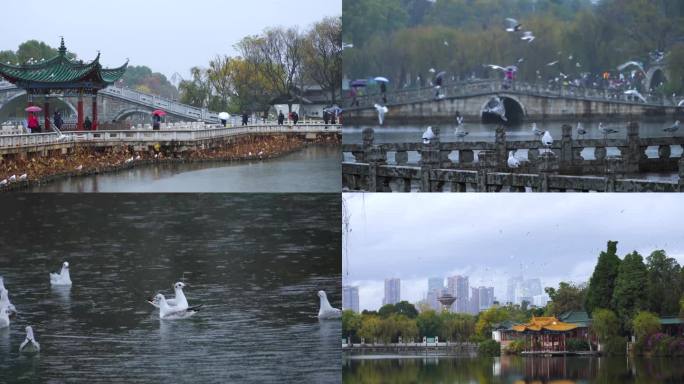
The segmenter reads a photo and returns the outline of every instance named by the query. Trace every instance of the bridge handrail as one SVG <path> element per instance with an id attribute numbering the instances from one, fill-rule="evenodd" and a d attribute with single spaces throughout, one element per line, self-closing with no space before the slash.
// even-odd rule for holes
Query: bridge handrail
<path id="1" fill-rule="evenodd" d="M 180 141 L 192 141 L 234 136 L 252 133 L 313 133 L 332 132 L 337 133 L 341 132 L 341 125 L 309 124 L 303 125 L 255 125 L 227 128 L 216 126 L 200 129 L 150 130 L 122 130 L 100 131 L 79 131 L 63 132 L 64 138 L 60 139 L 58 134 L 53 132 L 47 133 L 0 135 L 0 149 L 52 144 L 80 142 L 147 142 Z"/>

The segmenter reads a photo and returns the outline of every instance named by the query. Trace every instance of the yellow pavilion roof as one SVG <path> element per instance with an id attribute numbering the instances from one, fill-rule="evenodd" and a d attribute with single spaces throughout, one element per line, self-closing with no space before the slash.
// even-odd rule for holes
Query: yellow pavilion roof
<path id="1" fill-rule="evenodd" d="M 511 328 L 518 332 L 523 332 L 527 331 L 538 332 L 543 330 L 559 332 L 564 332 L 572 330 L 578 327 L 574 324 L 566 323 L 562 322 L 555 317 L 551 316 L 549 317 L 534 317 L 526 324 L 521 324 L 515 325 Z"/>

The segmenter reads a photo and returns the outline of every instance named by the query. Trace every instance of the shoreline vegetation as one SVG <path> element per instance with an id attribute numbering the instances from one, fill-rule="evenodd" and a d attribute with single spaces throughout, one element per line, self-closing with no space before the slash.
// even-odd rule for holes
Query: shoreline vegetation
<path id="1" fill-rule="evenodd" d="M 9 183 L 0 187 L 0 192 L 23 190 L 35 186 L 70 177 L 113 173 L 141 166 L 170 163 L 237 162 L 257 160 L 266 160 L 278 158 L 300 150 L 310 145 L 338 146 L 341 141 L 340 135 L 327 136 L 313 141 L 291 136 L 277 135 L 259 137 L 257 141 L 253 138 L 243 138 L 231 143 L 227 143 L 211 148 L 194 148 L 182 153 L 173 153 L 171 148 L 158 147 L 149 151 L 136 151 L 129 147 L 96 148 L 85 146 L 77 146 L 72 153 L 37 157 L 0 160 L 0 179 L 8 179 L 14 174 L 17 178 L 23 174 L 27 174 L 26 180 Z"/>
<path id="2" fill-rule="evenodd" d="M 596 266 L 588 283 L 561 282 L 557 288 L 547 286 L 545 290 L 550 299 L 544 307 L 536 307 L 529 303 L 501 305 L 495 301 L 494 306 L 477 314 L 455 313 L 434 310 L 425 302 L 413 304 L 406 301 L 384 305 L 376 311 L 365 310 L 360 314 L 346 309 L 342 315 L 342 336 L 350 343 L 366 343 L 371 350 L 378 343 L 385 345 L 437 337 L 441 342 L 478 343 L 478 353 L 483 356 L 498 356 L 502 354 L 519 355 L 531 350 L 524 339 L 514 339 L 504 346 L 491 338 L 494 329 L 511 329 L 507 324 L 524 324 L 533 317 L 554 316 L 575 312 L 585 312 L 588 316 L 586 337 L 567 338 L 565 352 L 611 356 L 676 357 L 684 356 L 684 340 L 682 336 L 684 312 L 684 269 L 662 249 L 655 250 L 644 259 L 636 250 L 620 258 L 617 252 L 617 241 L 608 241 L 606 249 L 600 252 Z M 544 354 L 537 347 L 536 352 Z"/>

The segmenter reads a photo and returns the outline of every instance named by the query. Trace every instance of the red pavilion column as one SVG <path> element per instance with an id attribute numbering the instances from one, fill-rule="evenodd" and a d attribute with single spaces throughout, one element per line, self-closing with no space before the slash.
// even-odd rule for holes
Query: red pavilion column
<path id="1" fill-rule="evenodd" d="M 81 130 L 83 130 L 83 123 L 84 119 L 83 114 L 83 99 L 81 95 L 78 96 L 77 107 L 77 124 L 76 129 L 80 131 Z"/>
<path id="2" fill-rule="evenodd" d="M 96 93 L 93 97 L 92 102 L 92 130 L 97 130 L 98 123 L 97 102 L 97 95 Z"/>
<path id="3" fill-rule="evenodd" d="M 49 117 L 50 119 L 49 108 L 49 103 L 47 99 L 46 99 L 44 103 L 44 120 L 45 124 L 44 131 L 46 132 L 50 130 L 50 122 Z"/>

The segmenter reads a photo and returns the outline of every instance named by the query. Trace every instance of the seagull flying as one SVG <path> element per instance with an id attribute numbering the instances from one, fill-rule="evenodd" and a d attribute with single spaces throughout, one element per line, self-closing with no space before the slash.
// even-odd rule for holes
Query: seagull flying
<path id="1" fill-rule="evenodd" d="M 642 72 L 645 74 L 647 72 L 645 72 L 641 63 L 636 61 L 629 61 L 625 63 L 624 63 L 617 67 L 618 70 L 621 71 L 631 66 L 635 66 L 636 67 Z"/>
<path id="2" fill-rule="evenodd" d="M 558 60 L 545 64 L 548 66 L 553 66 L 559 62 Z"/>
<path id="3" fill-rule="evenodd" d="M 515 19 L 511 18 L 507 18 L 505 19 L 507 27 L 506 30 L 508 32 L 516 32 L 520 31 L 522 25 Z"/>
<path id="4" fill-rule="evenodd" d="M 522 37 L 521 36 L 521 40 L 524 40 L 530 43 L 535 39 L 535 37 L 531 31 L 525 31 Z"/>
<path id="5" fill-rule="evenodd" d="M 318 295 L 320 299 L 320 308 L 318 314 L 318 318 L 322 320 L 329 319 L 337 319 L 341 317 L 341 309 L 333 308 L 328 301 L 326 293 L 322 290 L 318 291 Z"/>
<path id="6" fill-rule="evenodd" d="M 384 119 L 385 114 L 388 112 L 388 108 L 385 106 L 380 105 L 378 104 L 374 104 L 374 106 L 376 110 L 378 115 L 379 125 L 383 125 Z"/>
<path id="7" fill-rule="evenodd" d="M 40 345 L 35 339 L 31 325 L 25 328 L 26 332 L 26 337 L 23 343 L 20 345 L 19 350 L 22 353 L 36 353 L 40 351 Z"/>
<path id="8" fill-rule="evenodd" d="M 642 102 L 646 103 L 647 101 L 637 90 L 633 89 L 632 89 L 624 92 L 625 95 L 630 95 L 635 96 L 641 100 Z"/>
<path id="9" fill-rule="evenodd" d="M 71 286 L 72 282 L 70 278 L 69 268 L 69 264 L 66 260 L 65 262 L 63 262 L 61 270 L 59 274 L 55 273 L 50 273 L 50 279 L 51 285 L 56 286 Z"/>

